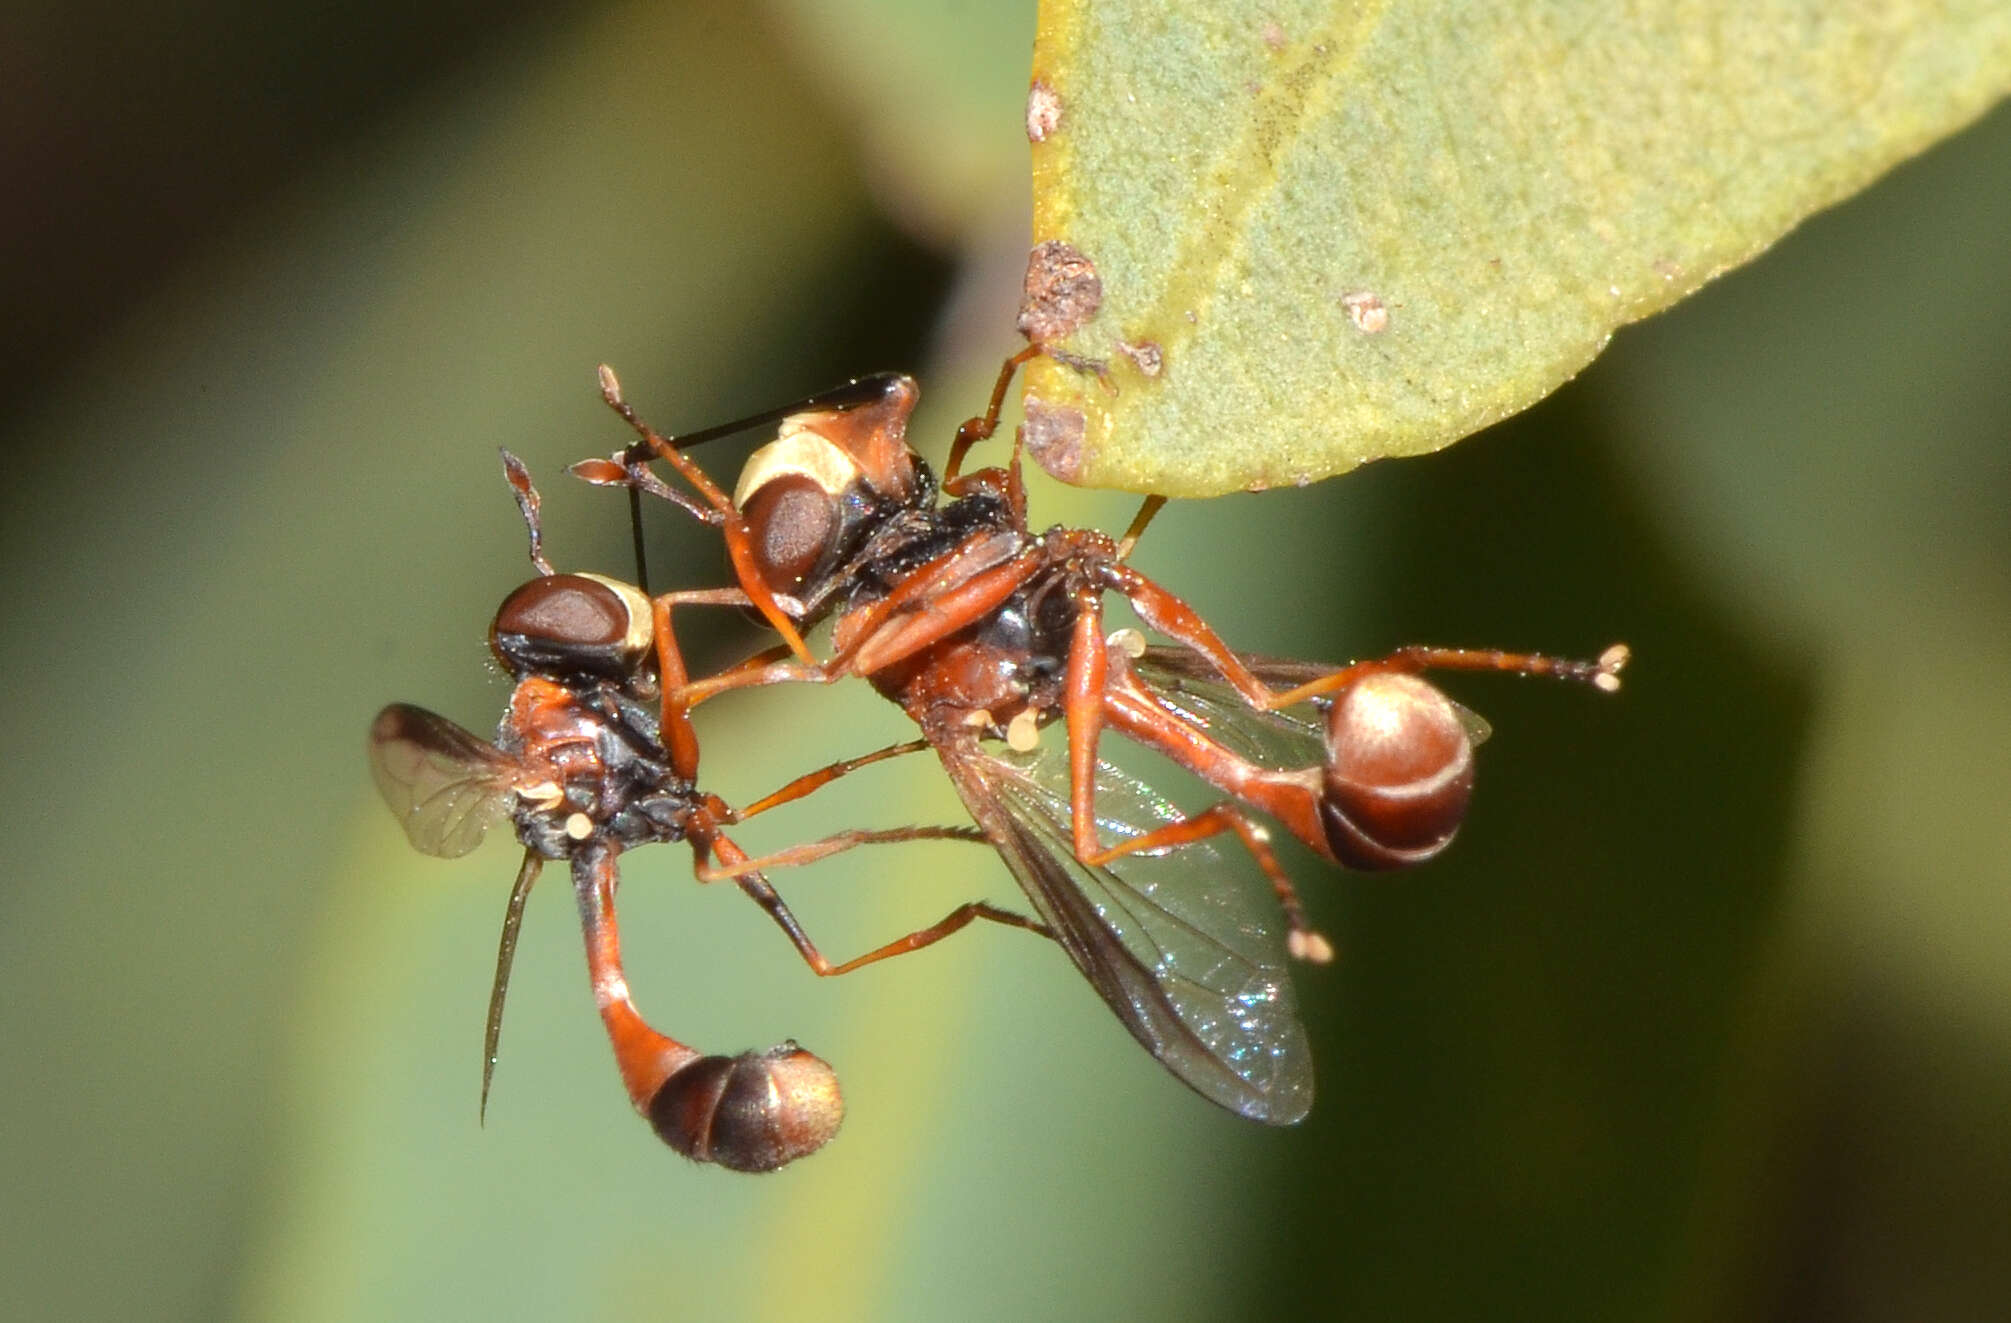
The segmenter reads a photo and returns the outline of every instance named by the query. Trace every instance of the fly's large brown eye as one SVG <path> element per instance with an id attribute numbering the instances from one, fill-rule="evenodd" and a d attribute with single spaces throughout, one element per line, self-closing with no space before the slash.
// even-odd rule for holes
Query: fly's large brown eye
<path id="1" fill-rule="evenodd" d="M 1328 844 L 1342 865 L 1363 870 L 1393 869 L 1419 863 L 1441 851 L 1453 838 L 1469 806 L 1473 776 L 1472 743 L 1453 704 L 1433 686 L 1411 674 L 1373 671 L 1335 697 L 1327 718 L 1327 753 L 1321 814 Z"/>
<path id="2" fill-rule="evenodd" d="M 840 500 L 805 473 L 785 473 L 776 475 L 754 491 L 741 511 L 752 533 L 756 561 L 765 583 L 774 594 L 795 595 L 831 549 L 840 531 Z"/>
<path id="3" fill-rule="evenodd" d="M 776 440 L 755 451 L 743 469 L 733 499 L 750 528 L 757 568 L 771 593 L 794 597 L 835 551 L 842 535 L 848 498 L 863 490 L 864 480 L 857 464 L 839 445 L 816 429 L 848 418 L 848 414 L 802 414 L 784 420 Z"/>
<path id="4" fill-rule="evenodd" d="M 618 677 L 631 672 L 650 646 L 652 631 L 649 604 L 636 589 L 594 575 L 562 574 L 536 578 L 509 594 L 499 609 L 490 629 L 491 647 L 500 661 L 514 673 L 594 674 Z"/>

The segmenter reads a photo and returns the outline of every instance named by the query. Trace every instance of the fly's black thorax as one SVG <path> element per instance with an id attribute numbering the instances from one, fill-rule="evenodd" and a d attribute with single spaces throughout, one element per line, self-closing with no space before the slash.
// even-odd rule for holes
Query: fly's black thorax
<path id="1" fill-rule="evenodd" d="M 847 612 L 881 599 L 920 568 L 961 546 L 976 534 L 1018 532 L 1018 524 L 1007 502 L 991 492 L 980 492 L 952 500 L 941 507 L 909 509 L 889 519 L 866 543 L 848 566 L 842 584 L 833 596 Z"/>
<path id="2" fill-rule="evenodd" d="M 520 842 L 549 859 L 568 858 L 589 844 L 626 849 L 642 843 L 683 840 L 693 809 L 693 786 L 674 772 L 660 738 L 659 719 L 654 703 L 610 684 L 579 685 L 568 736 L 546 751 L 560 793 L 555 801 L 547 794 L 519 798 L 514 818 Z"/>

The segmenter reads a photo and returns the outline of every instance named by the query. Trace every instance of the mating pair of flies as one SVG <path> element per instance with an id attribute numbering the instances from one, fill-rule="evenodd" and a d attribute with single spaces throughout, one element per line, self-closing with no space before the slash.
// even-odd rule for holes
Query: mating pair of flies
<path id="1" fill-rule="evenodd" d="M 706 1055 L 653 1029 L 635 1008 L 622 970 L 615 907 L 619 854 L 647 842 L 688 842 L 701 881 L 732 880 L 773 918 L 815 973 L 831 976 L 930 945 L 981 918 L 1055 940 L 1133 1036 L 1180 1080 L 1215 1103 L 1257 1121 L 1288 1125 L 1310 1109 L 1313 1070 L 1285 963 L 1331 959 L 1254 815 L 1261 813 L 1330 861 L 1358 870 L 1406 868 L 1447 846 L 1466 812 L 1483 722 L 1421 677 L 1428 670 L 1489 670 L 1576 680 L 1611 692 L 1629 654 L 1618 644 L 1593 661 L 1417 646 L 1349 666 L 1291 662 L 1232 651 L 1188 604 L 1126 563 L 1160 499 L 1149 499 L 1121 540 L 1091 529 L 1029 527 L 1017 437 L 1007 466 L 961 472 L 969 447 L 992 436 L 1011 377 L 1034 349 L 1006 360 L 984 414 L 961 425 L 939 481 L 905 439 L 918 388 L 908 376 L 885 374 L 717 428 L 667 438 L 639 419 L 605 367 L 602 394 L 639 437 L 613 456 L 572 466 L 589 483 L 627 488 L 641 574 L 639 495 L 661 497 L 722 532 L 736 586 L 660 593 L 592 574 L 556 574 L 543 553 L 538 494 L 520 461 L 503 454 L 539 575 L 506 597 L 489 631 L 493 653 L 517 682 L 494 744 L 416 706 L 390 705 L 373 722 L 368 747 L 378 786 L 419 850 L 450 857 L 472 850 L 490 824 L 510 817 L 526 852 L 506 912 L 486 1030 L 482 1098 L 486 1106 L 513 950 L 527 895 L 545 860 L 569 862 L 597 1002 L 630 1098 L 664 1141 L 686 1156 L 740 1170 L 773 1170 L 822 1146 L 843 1118 L 832 1068 L 792 1042 L 735 1056 Z M 823 956 L 765 874 L 861 845 L 959 837 L 991 845 L 1026 892 L 1032 917 L 973 900 L 925 927 L 840 964 Z M 915 720 L 921 737 L 816 770 L 737 810 L 701 788 L 691 708 L 729 689 L 861 676 Z M 871 763 L 932 748 L 976 825 L 853 830 L 755 859 L 734 844 L 726 830 Z M 672 611 L 693 604 L 752 607 L 782 642 L 707 679 L 689 677 L 673 633 Z M 1226 796 L 1192 814 L 1098 756 L 1106 728 L 1162 753 Z M 779 422 L 778 436 L 751 455 L 730 498 L 684 452 L 703 441 Z M 1148 645 L 1138 629 L 1104 630 L 1103 602 L 1114 593 L 1166 644 Z M 803 633 L 831 620 L 829 655 L 813 655 Z M 671 487 L 650 466 L 665 462 L 692 490 Z"/>

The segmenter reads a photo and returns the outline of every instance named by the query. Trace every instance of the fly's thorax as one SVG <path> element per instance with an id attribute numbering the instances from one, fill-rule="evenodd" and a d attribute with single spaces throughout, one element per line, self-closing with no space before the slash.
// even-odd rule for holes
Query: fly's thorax
<path id="1" fill-rule="evenodd" d="M 603 764 L 597 777 L 575 777 L 565 782 L 530 783 L 519 788 L 513 818 L 520 842 L 548 859 L 570 858 L 585 848 L 629 848 L 650 842 L 674 842 L 687 838 L 698 810 L 698 800 L 689 785 L 678 778 L 654 771 L 638 780 L 632 767 L 611 771 Z"/>
<path id="2" fill-rule="evenodd" d="M 915 576 L 954 556 L 958 575 L 974 574 L 1023 552 L 1031 540 L 1006 504 L 989 494 L 968 494 L 939 507 L 911 508 L 881 521 L 843 570 L 842 581 L 830 585 L 825 598 L 840 601 L 847 613 L 872 605 Z"/>
<path id="3" fill-rule="evenodd" d="M 623 847 L 648 841 L 682 839 L 695 801 L 691 785 L 676 775 L 661 742 L 654 696 L 612 681 L 577 678 L 564 682 L 534 675 L 517 685 L 497 743 L 514 754 L 525 771 L 517 784 L 512 816 L 523 844 L 549 858 L 569 858 L 586 844 L 612 843 Z"/>

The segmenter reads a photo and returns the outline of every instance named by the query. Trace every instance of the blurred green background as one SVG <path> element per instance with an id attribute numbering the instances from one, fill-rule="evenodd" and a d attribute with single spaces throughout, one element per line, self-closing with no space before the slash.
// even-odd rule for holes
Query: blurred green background
<path id="1" fill-rule="evenodd" d="M 277 8 L 210 0 L 151 14 L 108 5 L 16 6 L 0 56 L 7 162 L 4 544 L 7 884 L 0 896 L 0 1317 L 133 1319 L 1158 1318 L 1910 1320 L 2002 1317 L 2011 1275 L 2011 327 L 2011 115 L 1999 113 L 1667 316 L 1626 332 L 1582 379 L 1528 414 L 1430 459 L 1378 465 L 1319 487 L 1172 508 L 1139 555 L 1246 648 L 1341 659 L 1419 640 L 1588 653 L 1624 637 L 1638 658 L 1620 697 L 1474 677 L 1449 686 L 1496 723 L 1467 832 L 1445 859 L 1404 878 L 1354 878 L 1293 861 L 1341 960 L 1298 979 L 1322 1091 L 1306 1125 L 1266 1132 L 1206 1106 L 1139 1052 L 1055 950 L 1004 930 L 821 983 L 741 897 L 696 886 L 676 849 L 629 859 L 623 925 L 638 999 L 663 1028 L 715 1051 L 798 1038 L 838 1066 L 852 1111 L 828 1151 L 768 1179 L 692 1167 L 659 1147 L 627 1108 L 591 1007 L 564 885 L 533 896 L 488 1127 L 475 1126 L 480 1024 L 513 847 L 446 863 L 413 855 L 368 784 L 361 736 L 378 705 L 403 698 L 486 729 L 507 693 L 482 644 L 492 605 L 530 571 L 493 448 L 516 449 L 545 485 L 548 544 L 561 564 L 627 572 L 620 502 L 559 478 L 562 463 L 624 440 L 594 395 L 592 366 L 613 362 L 645 416 L 684 429 L 886 366 L 921 371 L 934 454 L 1008 351 L 1027 211 L 1021 114 L 1032 5 L 779 0 L 759 6 L 443 4 Z M 863 853 L 777 880 L 828 952 L 851 953 L 1012 883 L 987 856 L 925 848 Z M 851 686 L 724 699 L 702 722 L 710 785 L 743 801 L 809 765 L 901 735 L 897 712 Z M 745 833 L 763 847 L 844 825 L 950 817 L 935 769 L 911 759 Z M 658 577 L 723 582 L 716 544 L 657 519 Z M 1037 488 L 1036 519 L 1122 523 L 1128 500 Z M 691 647 L 716 665 L 752 638 L 730 620 Z"/>

